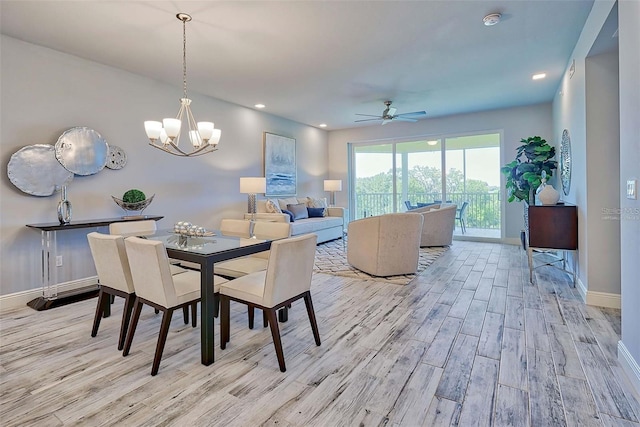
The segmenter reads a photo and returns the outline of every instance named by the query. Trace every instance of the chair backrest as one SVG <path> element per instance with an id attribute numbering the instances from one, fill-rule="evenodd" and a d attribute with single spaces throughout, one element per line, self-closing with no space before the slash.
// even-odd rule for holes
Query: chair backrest
<path id="1" fill-rule="evenodd" d="M 274 241 L 271 246 L 270 256 L 266 274 L 265 292 L 262 298 L 266 306 L 273 306 L 287 300 L 304 292 L 310 290 L 317 239 L 317 234 L 305 234 L 300 236 Z"/>
<path id="2" fill-rule="evenodd" d="M 155 220 L 144 220 L 140 221 L 130 221 L 111 223 L 109 226 L 109 230 L 110 234 L 129 236 L 142 236 L 152 234 L 157 230 L 157 225 Z"/>
<path id="3" fill-rule="evenodd" d="M 178 305 L 175 288 L 170 269 L 169 259 L 163 244 L 159 241 L 149 240 L 136 237 L 129 237 L 125 239 L 125 245 L 136 295 L 150 301 L 168 308 Z"/>
<path id="4" fill-rule="evenodd" d="M 250 232 L 251 222 L 247 220 L 233 219 L 222 219 L 220 225 L 220 231 L 223 235 L 243 237 L 250 237 Z"/>
<path id="5" fill-rule="evenodd" d="M 409 200 L 405 200 L 407 201 L 404 201 L 404 203 L 406 207 L 407 210 L 411 210 L 415 208 L 415 206 L 412 206 L 410 201 Z"/>
<path id="6" fill-rule="evenodd" d="M 259 239 L 278 239 L 291 237 L 291 227 L 290 223 L 276 222 L 256 221 L 254 224 L 253 234 Z"/>
<path id="7" fill-rule="evenodd" d="M 462 218 L 464 215 L 466 211 L 467 206 L 468 208 L 469 203 L 468 201 L 464 201 L 460 209 L 459 214 L 457 217 L 460 218 Z"/>
<path id="8" fill-rule="evenodd" d="M 130 268 L 125 247 L 124 237 L 117 235 L 109 235 L 96 232 L 92 232 L 87 235 L 87 237 L 99 280 L 102 285 L 128 293 L 134 293 L 134 287 Z"/>
<path id="9" fill-rule="evenodd" d="M 291 227 L 290 223 L 281 222 L 277 222 L 255 221 L 254 226 L 253 233 L 256 238 L 273 240 L 291 237 Z M 270 255 L 270 251 L 264 251 L 251 255 L 254 257 L 269 259 Z"/>

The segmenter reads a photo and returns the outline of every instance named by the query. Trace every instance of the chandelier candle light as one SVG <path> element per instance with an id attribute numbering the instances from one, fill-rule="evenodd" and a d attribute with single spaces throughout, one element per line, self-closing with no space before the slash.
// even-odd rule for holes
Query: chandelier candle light
<path id="1" fill-rule="evenodd" d="M 324 191 L 327 191 L 331 193 L 330 204 L 330 206 L 335 206 L 335 192 L 338 191 L 342 191 L 342 181 L 340 180 L 324 180 Z"/>
<path id="2" fill-rule="evenodd" d="M 221 135 L 221 129 L 214 129 L 214 122 L 196 122 L 190 108 L 191 101 L 187 96 L 186 61 L 186 22 L 193 20 L 189 14 L 180 13 L 175 16 L 183 23 L 183 96 L 180 100 L 180 108 L 176 118 L 165 118 L 162 122 L 156 121 L 144 121 L 145 130 L 152 146 L 174 155 L 186 157 L 201 155 L 216 151 Z M 182 124 L 185 115 L 188 127 L 188 134 L 192 147 L 186 151 L 179 147 Z"/>

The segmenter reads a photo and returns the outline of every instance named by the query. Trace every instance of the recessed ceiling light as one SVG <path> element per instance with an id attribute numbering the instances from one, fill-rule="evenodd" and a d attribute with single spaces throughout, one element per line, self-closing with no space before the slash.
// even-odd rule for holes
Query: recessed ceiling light
<path id="1" fill-rule="evenodd" d="M 322 123 L 318 125 L 320 126 L 319 127 L 323 128 L 327 127 L 327 124 L 326 123 Z"/>
<path id="2" fill-rule="evenodd" d="M 255 104 L 254 107 L 260 109 L 262 109 L 266 107 L 266 105 L 265 104 L 257 103 L 259 104 Z"/>
<path id="3" fill-rule="evenodd" d="M 546 77 L 546 73 L 537 73 L 539 74 L 534 74 L 532 77 L 533 80 L 537 80 L 544 79 Z"/>
<path id="4" fill-rule="evenodd" d="M 493 26 L 499 23 L 501 19 L 501 14 L 499 13 L 492 13 L 487 15 L 483 18 L 483 22 L 485 26 Z"/>
<path id="5" fill-rule="evenodd" d="M 433 146 L 437 145 L 439 141 L 437 140 L 431 140 L 427 141 L 427 144 L 431 146 Z"/>

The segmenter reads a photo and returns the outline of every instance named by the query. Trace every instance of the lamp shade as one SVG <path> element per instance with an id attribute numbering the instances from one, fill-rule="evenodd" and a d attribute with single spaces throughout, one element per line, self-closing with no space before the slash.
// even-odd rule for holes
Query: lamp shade
<path id="1" fill-rule="evenodd" d="M 266 193 L 266 178 L 262 177 L 240 177 L 240 193 L 249 194 Z"/>
<path id="2" fill-rule="evenodd" d="M 324 191 L 342 191 L 342 181 L 340 180 L 324 180 Z"/>

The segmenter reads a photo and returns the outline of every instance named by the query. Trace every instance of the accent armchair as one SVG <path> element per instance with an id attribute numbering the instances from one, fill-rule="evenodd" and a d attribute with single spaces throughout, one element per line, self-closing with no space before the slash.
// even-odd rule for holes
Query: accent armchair
<path id="1" fill-rule="evenodd" d="M 427 207 L 415 209 L 408 213 L 412 215 L 419 214 L 424 218 L 420 242 L 420 247 L 439 246 L 447 246 L 452 244 L 452 240 L 455 223 L 457 208 L 456 204 L 447 204 L 443 205 L 435 205 Z"/>
<path id="2" fill-rule="evenodd" d="M 353 267 L 375 276 L 389 276 L 415 273 L 418 267 L 420 239 L 423 222 L 422 215 L 402 213 L 394 213 L 360 219 L 349 223 L 348 227 L 347 260 Z"/>

